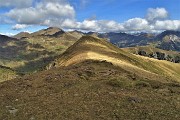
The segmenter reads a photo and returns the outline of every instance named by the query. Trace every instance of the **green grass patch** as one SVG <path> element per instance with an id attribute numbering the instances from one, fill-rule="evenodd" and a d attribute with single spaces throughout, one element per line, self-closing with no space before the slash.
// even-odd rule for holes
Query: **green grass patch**
<path id="1" fill-rule="evenodd" d="M 135 82 L 134 86 L 140 88 L 146 87 L 150 87 L 151 86 L 148 82 L 139 80 Z"/>

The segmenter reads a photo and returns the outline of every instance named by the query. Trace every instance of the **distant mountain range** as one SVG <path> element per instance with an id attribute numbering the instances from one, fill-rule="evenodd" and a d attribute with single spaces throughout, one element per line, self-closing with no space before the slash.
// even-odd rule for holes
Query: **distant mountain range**
<path id="1" fill-rule="evenodd" d="M 81 33 L 77 31 L 67 32 L 66 32 L 59 28 L 50 27 L 46 29 L 43 29 L 39 31 L 32 33 L 31 34 L 26 32 L 22 32 L 12 37 L 14 38 L 21 39 L 26 38 L 30 38 L 35 37 L 33 38 L 38 37 L 49 37 L 58 38 L 62 40 L 68 38 L 68 40 L 72 40 L 76 39 L 74 40 L 81 38 L 79 37 L 83 37 L 78 35 L 81 34 Z"/>
<path id="2" fill-rule="evenodd" d="M 18 34 L 13 37 L 19 39 L 25 38 L 41 36 L 51 37 L 55 37 L 63 39 L 64 36 L 64 39 L 72 40 L 74 39 L 76 40 L 80 38 L 85 35 L 90 35 L 95 36 L 101 38 L 107 39 L 107 40 L 121 48 L 128 47 L 143 46 L 151 44 L 155 44 L 155 47 L 166 50 L 179 51 L 180 51 L 180 32 L 178 31 L 169 31 L 171 30 L 165 31 L 157 35 L 149 33 L 127 34 L 129 33 L 113 33 L 115 32 L 107 33 L 103 33 L 91 32 L 85 33 L 78 31 L 76 31 L 66 32 L 61 29 L 57 28 L 49 27 L 51 28 L 44 29 L 31 34 L 24 32 Z"/>
<path id="3" fill-rule="evenodd" d="M 148 33 L 129 34 L 125 33 L 104 33 L 98 34 L 100 33 L 95 33 L 91 32 L 87 34 L 90 35 L 97 36 L 101 38 L 105 38 L 109 40 L 112 43 L 116 45 L 121 48 L 128 47 L 143 46 L 151 44 L 153 44 L 156 46 L 154 47 L 160 48 L 165 50 L 180 51 L 180 32 L 178 31 L 165 31 L 157 35 Z"/>
<path id="4" fill-rule="evenodd" d="M 42 69 L 46 66 L 69 47 L 77 41 L 82 37 L 88 35 L 104 39 L 121 48 L 131 47 L 146 46 L 152 46 L 157 49 L 153 50 L 161 49 L 171 51 L 177 51 L 177 53 L 171 55 L 171 52 L 161 52 L 165 57 L 162 58 L 162 54 L 160 59 L 167 60 L 175 62 L 179 62 L 180 40 L 180 32 L 176 31 L 165 31 L 158 35 L 147 33 L 138 33 L 134 34 L 122 33 L 113 33 L 115 32 L 107 33 L 103 33 L 91 32 L 85 33 L 77 30 L 73 31 L 65 31 L 59 28 L 51 27 L 49 28 L 40 30 L 36 32 L 32 33 L 22 32 L 12 37 L 9 37 L 4 35 L 0 35 L 0 65 L 6 66 L 14 69 L 20 72 L 31 73 Z M 143 56 L 150 56 L 150 52 L 143 50 L 142 52 L 147 52 L 148 55 Z M 153 54 L 157 54 L 155 53 L 159 51 L 154 51 Z M 152 58 L 157 58 L 156 55 Z M 167 57 L 168 54 L 171 58 Z"/>
<path id="5" fill-rule="evenodd" d="M 165 50 L 180 51 L 180 32 L 178 31 L 165 31 L 160 34 L 156 36 L 156 40 L 160 41 L 160 43 L 157 47 Z"/>

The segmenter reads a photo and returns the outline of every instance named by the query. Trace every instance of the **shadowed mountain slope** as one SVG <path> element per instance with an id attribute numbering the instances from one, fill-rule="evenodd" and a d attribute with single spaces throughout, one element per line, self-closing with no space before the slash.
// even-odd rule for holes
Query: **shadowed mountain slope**
<path id="1" fill-rule="evenodd" d="M 4 45 L 7 41 L 8 42 L 12 40 L 16 40 L 17 39 L 13 38 L 3 35 L 0 34 L 0 45 Z"/>
<path id="2" fill-rule="evenodd" d="M 51 28 L 44 29 L 31 34 L 24 32 L 20 33 L 15 36 L 13 36 L 17 38 L 13 38 L 1 35 L 0 38 L 0 65 L 9 67 L 20 72 L 26 73 L 30 73 L 35 72 L 40 70 L 49 64 L 50 61 L 54 60 L 55 57 L 60 55 L 62 53 L 70 46 L 76 41 L 79 39 L 79 36 L 66 32 L 58 28 L 50 27 Z"/>

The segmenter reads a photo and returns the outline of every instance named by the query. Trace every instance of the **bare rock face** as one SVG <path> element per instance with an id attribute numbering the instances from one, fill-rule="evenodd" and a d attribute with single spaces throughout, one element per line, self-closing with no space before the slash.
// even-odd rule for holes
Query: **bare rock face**
<path id="1" fill-rule="evenodd" d="M 159 48 L 166 50 L 180 51 L 180 37 L 179 37 L 175 35 L 169 35 L 164 37 L 162 42 L 159 46 Z"/>
<path id="2" fill-rule="evenodd" d="M 158 48 L 166 50 L 179 51 L 180 51 L 180 32 L 178 31 L 166 31 L 160 34 L 155 38 L 160 41 L 161 41 L 161 42 L 158 47 Z"/>

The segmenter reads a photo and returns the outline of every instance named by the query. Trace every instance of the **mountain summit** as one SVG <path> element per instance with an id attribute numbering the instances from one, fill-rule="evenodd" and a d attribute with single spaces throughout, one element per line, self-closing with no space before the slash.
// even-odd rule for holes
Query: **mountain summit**
<path id="1" fill-rule="evenodd" d="M 54 27 L 49 27 L 49 28 L 41 30 L 31 34 L 33 36 L 44 36 L 42 35 L 47 36 L 57 36 L 61 34 L 65 33 L 62 29 Z"/>
<path id="2" fill-rule="evenodd" d="M 103 39 L 98 38 L 90 36 L 84 36 L 69 48 L 53 63 L 49 66 L 59 67 L 64 66 L 69 66 L 75 64 L 80 63 L 87 60 L 91 60 L 106 61 L 120 67 L 126 71 L 128 71 L 132 73 L 136 73 L 138 75 L 142 77 L 147 77 L 151 76 L 152 78 L 156 79 L 157 76 L 162 76 L 165 74 L 168 76 L 178 80 L 179 78 L 178 74 L 180 74 L 178 70 L 179 68 L 180 70 L 180 65 L 165 61 L 161 61 L 149 58 L 139 56 L 131 54 L 120 49 L 108 42 Z"/>
<path id="3" fill-rule="evenodd" d="M 30 36 L 30 33 L 26 32 L 21 32 L 16 35 L 12 37 L 19 39 L 26 38 Z"/>

